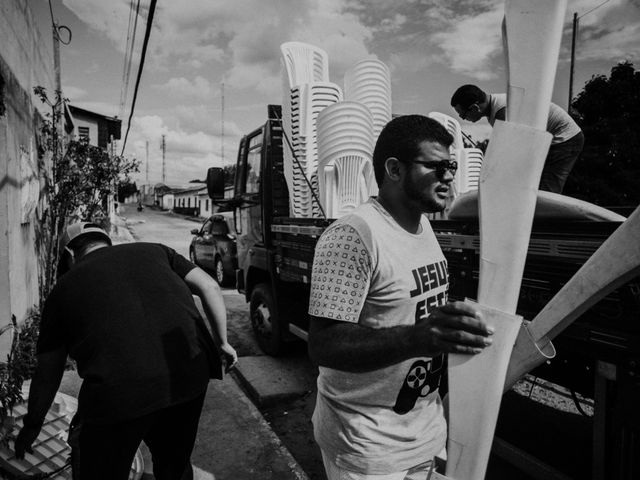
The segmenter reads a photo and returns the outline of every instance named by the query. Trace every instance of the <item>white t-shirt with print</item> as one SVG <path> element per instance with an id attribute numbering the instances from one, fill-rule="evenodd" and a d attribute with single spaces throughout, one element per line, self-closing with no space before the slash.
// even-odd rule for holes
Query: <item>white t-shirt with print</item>
<path id="1" fill-rule="evenodd" d="M 448 287 L 447 264 L 426 216 L 422 218 L 420 234 L 412 234 L 401 228 L 375 199 L 371 199 L 352 213 L 337 220 L 323 234 L 318 242 L 314 257 L 309 312 L 313 316 L 360 324 L 372 328 L 384 328 L 414 324 L 418 318 L 426 317 L 433 308 L 446 302 Z M 406 470 L 431 458 L 443 450 L 446 439 L 446 426 L 437 389 L 443 372 L 443 356 L 432 358 L 413 358 L 385 368 L 365 373 L 354 373 L 323 367 L 319 368 L 317 405 L 313 415 L 314 433 L 320 447 L 335 458 L 338 465 L 347 469 L 369 474 L 383 474 Z"/>

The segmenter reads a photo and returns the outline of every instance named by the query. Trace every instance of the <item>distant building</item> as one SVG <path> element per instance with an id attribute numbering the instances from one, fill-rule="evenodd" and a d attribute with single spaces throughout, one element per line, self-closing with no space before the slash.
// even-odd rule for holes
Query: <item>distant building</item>
<path id="1" fill-rule="evenodd" d="M 195 216 L 199 216 L 203 197 L 199 194 L 203 194 L 206 198 L 207 187 L 202 184 L 196 184 L 190 187 L 179 190 L 175 190 L 173 193 L 174 197 L 173 202 L 173 212 Z"/>
<path id="2" fill-rule="evenodd" d="M 208 195 L 208 191 L 206 189 L 198 193 L 199 205 L 199 217 L 206 218 L 218 212 L 220 208 L 218 205 L 215 205 Z M 224 198 L 228 199 L 233 197 L 233 186 L 226 186 L 224 194 Z"/>

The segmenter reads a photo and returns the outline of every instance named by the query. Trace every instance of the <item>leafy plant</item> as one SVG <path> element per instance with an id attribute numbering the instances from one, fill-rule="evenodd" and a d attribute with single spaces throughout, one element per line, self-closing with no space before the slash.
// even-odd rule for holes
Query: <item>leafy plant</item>
<path id="1" fill-rule="evenodd" d="M 0 423 L 4 422 L 14 406 L 22 401 L 22 387 L 25 380 L 31 378 L 36 366 L 36 343 L 39 329 L 40 317 L 38 311 L 35 307 L 30 313 L 22 326 L 18 327 L 15 316 L 12 316 L 13 338 L 10 352 L 6 363 L 0 363 Z"/>

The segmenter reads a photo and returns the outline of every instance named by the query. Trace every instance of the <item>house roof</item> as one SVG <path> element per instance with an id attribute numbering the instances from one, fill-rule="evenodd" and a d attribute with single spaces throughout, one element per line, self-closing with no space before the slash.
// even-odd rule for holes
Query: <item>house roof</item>
<path id="1" fill-rule="evenodd" d="M 173 193 L 178 195 L 180 194 L 184 194 L 195 193 L 201 191 L 206 191 L 207 187 L 201 184 L 196 186 L 179 189 L 174 190 Z"/>

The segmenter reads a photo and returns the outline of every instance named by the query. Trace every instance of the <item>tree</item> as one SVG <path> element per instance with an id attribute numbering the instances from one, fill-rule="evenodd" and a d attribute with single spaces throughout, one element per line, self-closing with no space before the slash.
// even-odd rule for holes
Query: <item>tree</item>
<path id="1" fill-rule="evenodd" d="M 632 63 L 624 61 L 612 67 L 610 76 L 600 75 L 593 76 L 572 103 L 576 118 L 585 135 L 585 146 L 581 156 L 576 163 L 562 193 L 604 206 L 621 206 L 634 207 L 640 204 L 640 160 L 637 155 L 640 150 L 640 72 L 635 71 Z"/>
<path id="2" fill-rule="evenodd" d="M 118 202 L 123 203 L 127 197 L 129 197 L 134 194 L 138 192 L 138 188 L 135 182 L 130 182 L 132 181 L 128 180 L 122 181 L 118 184 L 117 191 Z"/>

